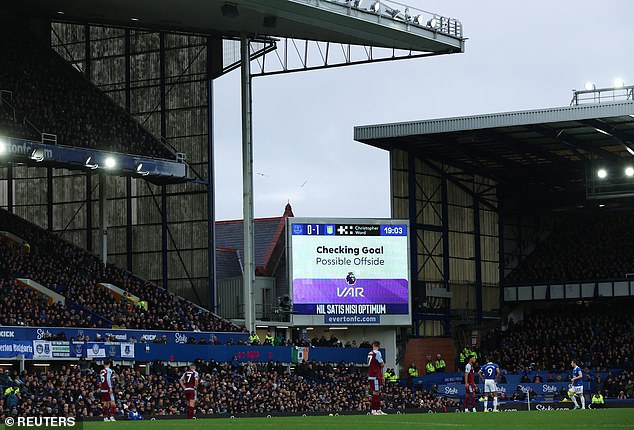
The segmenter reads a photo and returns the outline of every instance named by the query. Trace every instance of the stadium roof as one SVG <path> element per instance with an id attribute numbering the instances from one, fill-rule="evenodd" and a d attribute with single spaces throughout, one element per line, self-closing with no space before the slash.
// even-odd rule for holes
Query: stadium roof
<path id="1" fill-rule="evenodd" d="M 299 0 L 186 0 L 179 1 L 169 0 L 14 0 L 5 4 L 33 16 L 33 14 L 55 20 L 68 20 L 80 22 L 222 35 L 228 37 L 238 36 L 242 33 L 259 36 L 286 37 L 309 40 L 326 41 L 439 53 L 462 52 L 464 41 L 459 21 L 451 19 L 452 27 L 446 30 L 414 24 L 410 17 L 410 21 L 386 18 L 385 4 L 379 14 L 370 12 L 362 2 L 358 8 L 352 7 L 353 3 L 342 0 L 323 0 L 316 3 Z M 440 16 L 425 11 L 425 20 Z M 220 10 L 227 5 L 233 14 Z M 449 18 L 443 18 L 443 22 L 449 22 Z"/>
<path id="2" fill-rule="evenodd" d="M 526 201 L 540 204 L 551 209 L 564 209 L 584 205 L 586 200 L 586 167 L 589 162 L 623 165 L 631 161 L 634 166 L 634 100 L 482 115 L 354 127 L 354 140 L 384 149 L 400 149 L 414 152 L 419 158 L 432 160 L 497 180 L 499 195 L 509 197 L 521 196 Z"/>
<path id="3" fill-rule="evenodd" d="M 244 257 L 244 237 L 243 233 L 244 225 L 243 220 L 239 220 L 219 221 L 215 222 L 216 234 L 216 253 L 218 257 L 217 264 L 218 269 L 217 278 L 220 279 L 242 275 L 241 261 Z M 283 215 L 279 217 L 254 219 L 254 245 L 256 271 L 257 275 L 267 275 L 273 253 L 275 249 L 280 243 L 283 247 L 284 241 L 283 229 L 286 223 L 286 218 L 294 216 L 290 204 L 287 204 Z"/>

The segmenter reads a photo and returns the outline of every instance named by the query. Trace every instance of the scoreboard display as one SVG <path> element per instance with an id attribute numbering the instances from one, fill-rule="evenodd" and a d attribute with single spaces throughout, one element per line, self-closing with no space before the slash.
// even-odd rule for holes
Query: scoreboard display
<path id="1" fill-rule="evenodd" d="M 409 226 L 407 220 L 353 219 L 326 219 L 288 218 L 288 250 L 290 290 L 293 306 L 293 321 L 295 325 L 411 325 L 409 245 Z"/>

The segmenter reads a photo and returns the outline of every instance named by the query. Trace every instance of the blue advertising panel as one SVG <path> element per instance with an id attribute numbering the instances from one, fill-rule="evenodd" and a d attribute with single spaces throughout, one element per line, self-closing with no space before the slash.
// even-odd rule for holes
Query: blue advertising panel
<path id="1" fill-rule="evenodd" d="M 23 354 L 25 358 L 33 358 L 33 342 L 29 341 L 0 341 L 0 358 L 13 358 Z"/>
<path id="2" fill-rule="evenodd" d="M 227 362 L 235 360 L 239 362 L 268 362 L 273 361 L 287 363 L 297 361 L 298 357 L 303 357 L 298 361 L 341 362 L 362 364 L 366 362 L 368 349 L 362 348 L 307 348 L 259 346 L 195 345 L 191 344 L 175 345 L 164 344 L 121 342 L 76 342 L 37 340 L 29 341 L 18 341 L 0 340 L 0 358 L 14 358 L 20 355 L 38 360 L 84 358 L 92 360 L 100 360 L 108 358 L 117 360 L 156 361 L 193 361 L 197 359 L 209 360 L 213 359 L 220 362 Z M 302 350 L 299 355 L 296 350 Z"/>
<path id="3" fill-rule="evenodd" d="M 553 395 L 559 393 L 563 389 L 568 390 L 570 383 L 568 382 L 553 382 L 549 383 L 526 383 L 518 385 L 504 384 L 498 384 L 498 393 L 504 393 L 507 398 L 512 396 L 515 391 L 519 388 L 525 394 L 530 388 L 534 394 L 538 396 L 549 395 Z M 448 385 L 438 385 L 438 394 L 442 396 L 455 397 L 464 397 L 466 392 L 464 384 L 452 384 Z M 584 385 L 584 390 L 589 393 L 590 387 L 590 383 L 586 382 Z M 482 387 L 480 384 L 480 394 L 482 394 Z"/>
<path id="4" fill-rule="evenodd" d="M 248 334 L 236 332 L 210 332 L 170 331 L 138 330 L 129 330 L 106 328 L 101 329 L 95 328 L 53 327 L 24 327 L 18 326 L 14 327 L 4 326 L 0 331 L 0 340 L 42 340 L 47 338 L 56 337 L 62 333 L 65 335 L 66 341 L 80 336 L 84 337 L 88 336 L 92 340 L 96 339 L 98 336 L 103 338 L 113 336 L 119 341 L 124 342 L 129 341 L 133 336 L 139 342 L 143 337 L 148 342 L 165 337 L 165 342 L 170 345 L 179 344 L 186 344 L 188 339 L 192 336 L 197 342 L 203 337 L 208 343 L 214 335 L 223 344 L 230 340 L 234 343 L 240 340 L 244 341 L 248 340 Z"/>

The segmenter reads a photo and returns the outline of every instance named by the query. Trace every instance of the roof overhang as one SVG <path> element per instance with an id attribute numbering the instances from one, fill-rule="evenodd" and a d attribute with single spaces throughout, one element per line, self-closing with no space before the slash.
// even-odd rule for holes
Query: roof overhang
<path id="1" fill-rule="evenodd" d="M 413 152 L 417 157 L 442 163 L 496 180 L 498 184 L 498 193 L 504 196 L 521 196 L 527 200 L 547 202 L 553 208 L 575 207 L 586 201 L 586 179 L 588 166 L 602 164 L 617 166 L 634 165 L 634 101 L 625 101 L 502 113 L 354 127 L 354 137 L 357 141 L 386 150 L 399 149 Z"/>
<path id="2" fill-rule="evenodd" d="M 66 20 L 89 23 L 220 35 L 224 37 L 234 37 L 244 34 L 261 37 L 287 37 L 308 40 L 314 40 L 440 53 L 462 52 L 464 48 L 461 24 L 458 32 L 450 29 L 445 31 L 414 24 L 412 20 L 392 19 L 383 13 L 376 14 L 364 8 L 354 8 L 352 2 L 323 0 L 315 3 L 299 0 L 233 0 L 229 2 L 222 0 L 81 0 L 15 0 L 4 5 L 28 14 L 55 20 Z M 238 16 L 224 16 L 221 9 L 228 2 L 238 10 Z M 439 16 L 426 12 L 430 17 Z M 459 24 L 457 20 L 450 21 Z"/>

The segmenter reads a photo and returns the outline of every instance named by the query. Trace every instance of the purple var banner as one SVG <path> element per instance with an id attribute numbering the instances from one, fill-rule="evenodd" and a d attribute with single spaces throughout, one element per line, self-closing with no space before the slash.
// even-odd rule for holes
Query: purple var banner
<path id="1" fill-rule="evenodd" d="M 403 304 L 408 305 L 408 282 L 404 279 L 356 279 L 352 285 L 345 279 L 294 279 L 293 284 L 293 304 Z"/>

